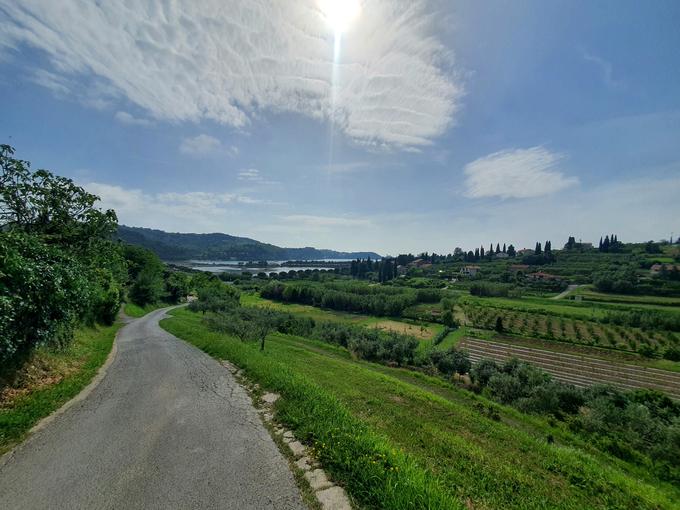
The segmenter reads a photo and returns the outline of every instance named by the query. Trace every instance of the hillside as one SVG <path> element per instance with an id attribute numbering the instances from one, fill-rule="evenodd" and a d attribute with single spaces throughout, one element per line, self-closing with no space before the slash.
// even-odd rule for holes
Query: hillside
<path id="1" fill-rule="evenodd" d="M 159 230 L 119 225 L 118 230 L 118 237 L 128 243 L 145 247 L 153 251 L 161 258 L 168 261 L 193 259 L 202 260 L 302 260 L 371 258 L 377 260 L 381 256 L 374 252 L 344 252 L 310 247 L 296 248 L 285 248 L 257 241 L 257 240 L 220 233 L 201 234 L 189 233 L 170 233 Z"/>

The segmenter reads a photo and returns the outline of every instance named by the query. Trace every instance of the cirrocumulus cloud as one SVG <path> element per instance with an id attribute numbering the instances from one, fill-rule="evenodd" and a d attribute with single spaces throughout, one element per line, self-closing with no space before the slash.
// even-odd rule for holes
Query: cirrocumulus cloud
<path id="1" fill-rule="evenodd" d="M 424 0 L 374 1 L 365 3 L 361 15 L 343 37 L 340 61 L 334 66 L 334 37 L 322 17 L 316 0 L 245 0 L 103 2 L 24 0 L 0 0 L 0 50 L 27 45 L 45 53 L 51 64 L 50 72 L 90 90 L 98 88 L 105 91 L 107 102 L 112 96 L 129 100 L 157 120 L 182 121 L 210 120 L 244 130 L 264 112 L 292 112 L 315 118 L 331 119 L 351 140 L 369 146 L 407 149 L 432 143 L 432 139 L 442 134 L 454 119 L 463 88 L 451 72 L 451 55 L 437 39 L 431 17 L 424 14 Z"/>

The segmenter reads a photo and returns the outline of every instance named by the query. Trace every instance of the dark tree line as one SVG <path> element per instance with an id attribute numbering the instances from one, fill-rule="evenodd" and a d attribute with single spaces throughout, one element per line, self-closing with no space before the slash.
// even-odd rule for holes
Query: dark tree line
<path id="1" fill-rule="evenodd" d="M 603 238 L 601 237 L 599 242 L 598 251 L 605 253 L 620 253 L 623 249 L 623 243 L 619 241 L 617 235 L 613 234 L 610 236 L 608 235 Z"/>
<path id="2" fill-rule="evenodd" d="M 381 316 L 399 317 L 406 308 L 419 303 L 429 303 L 441 301 L 441 292 L 436 289 L 400 289 L 380 286 L 370 287 L 366 285 L 356 286 L 349 286 L 335 285 L 331 283 L 324 285 L 315 285 L 304 282 L 271 282 L 260 290 L 261 297 L 286 302 L 304 304 L 341 311 L 355 312 Z"/>

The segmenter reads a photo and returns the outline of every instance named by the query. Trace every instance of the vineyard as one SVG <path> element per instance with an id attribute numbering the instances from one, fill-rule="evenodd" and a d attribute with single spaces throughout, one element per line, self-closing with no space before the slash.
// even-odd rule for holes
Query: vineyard
<path id="1" fill-rule="evenodd" d="M 650 388 L 660 390 L 675 398 L 680 400 L 680 374 L 601 359 L 588 356 L 555 352 L 518 345 L 465 338 L 458 345 L 468 352 L 472 361 L 477 362 L 483 359 L 492 359 L 501 363 L 515 357 L 539 367 L 552 375 L 555 379 L 579 387 L 586 387 L 596 384 L 609 384 L 624 390 L 632 390 L 640 388 Z"/>
<path id="2" fill-rule="evenodd" d="M 532 312 L 463 304 L 462 308 L 469 325 L 483 329 L 496 330 L 518 336 L 570 343 L 639 353 L 650 356 L 661 355 L 668 349 L 676 347 L 680 344 L 678 332 L 666 331 L 654 331 L 565 317 L 555 316 Z"/>

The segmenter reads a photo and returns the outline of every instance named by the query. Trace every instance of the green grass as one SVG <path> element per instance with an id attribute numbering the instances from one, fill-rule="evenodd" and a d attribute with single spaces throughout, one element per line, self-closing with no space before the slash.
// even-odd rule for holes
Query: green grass
<path id="1" fill-rule="evenodd" d="M 591 306 L 595 303 L 612 303 L 618 305 L 626 305 L 641 308 L 649 308 L 658 309 L 666 311 L 680 311 L 672 309 L 675 307 L 680 307 L 680 298 L 674 297 L 643 295 L 631 295 L 603 293 L 597 292 L 588 287 L 583 287 L 575 290 L 574 294 L 582 296 L 585 301 L 588 301 Z"/>
<path id="2" fill-rule="evenodd" d="M 167 303 L 157 302 L 159 303 L 151 303 L 147 304 L 142 307 L 134 303 L 130 302 L 126 302 L 124 306 L 124 313 L 130 317 L 139 318 L 153 311 L 170 305 Z"/>
<path id="3" fill-rule="evenodd" d="M 317 321 L 323 321 L 338 322 L 368 327 L 379 327 L 383 329 L 390 329 L 415 336 L 420 339 L 425 340 L 433 338 L 443 330 L 444 326 L 440 324 L 397 319 L 386 317 L 379 317 L 332 310 L 327 310 L 308 305 L 289 303 L 282 303 L 260 297 L 254 294 L 241 294 L 241 302 L 242 306 L 260 306 L 312 318 Z"/>
<path id="4" fill-rule="evenodd" d="M 469 334 L 467 326 L 462 326 L 447 335 L 436 347 L 437 349 L 442 350 L 447 350 L 452 348 L 456 346 L 460 340 Z"/>
<path id="5" fill-rule="evenodd" d="M 92 379 L 107 357 L 112 347 L 113 341 L 120 324 L 107 327 L 83 328 L 76 331 L 74 339 L 66 349 L 55 351 L 40 348 L 34 355 L 32 363 L 38 363 L 44 367 L 49 367 L 40 383 L 28 387 L 27 392 L 0 408 L 0 454 L 8 450 L 17 443 L 23 440 L 29 431 L 38 421 L 52 413 L 80 392 Z M 46 378 L 60 378 L 59 382 L 52 384 Z"/>
<path id="6" fill-rule="evenodd" d="M 163 327 L 216 357 L 228 359 L 245 369 L 247 375 L 265 388 L 280 392 L 283 397 L 276 404 L 276 418 L 295 431 L 296 435 L 316 447 L 316 453 L 333 478 L 342 483 L 359 504 L 369 508 L 628 508 L 674 508 L 680 497 L 679 489 L 653 479 L 648 474 L 607 455 L 593 451 L 563 431 L 556 434 L 556 444 L 547 444 L 545 436 L 553 431 L 543 421 L 494 404 L 426 375 L 353 360 L 347 351 L 309 340 L 277 334 L 270 336 L 263 354 L 256 347 L 207 330 L 199 315 L 181 309 L 162 322 Z M 500 410 L 500 422 L 488 417 L 490 405 Z"/>

